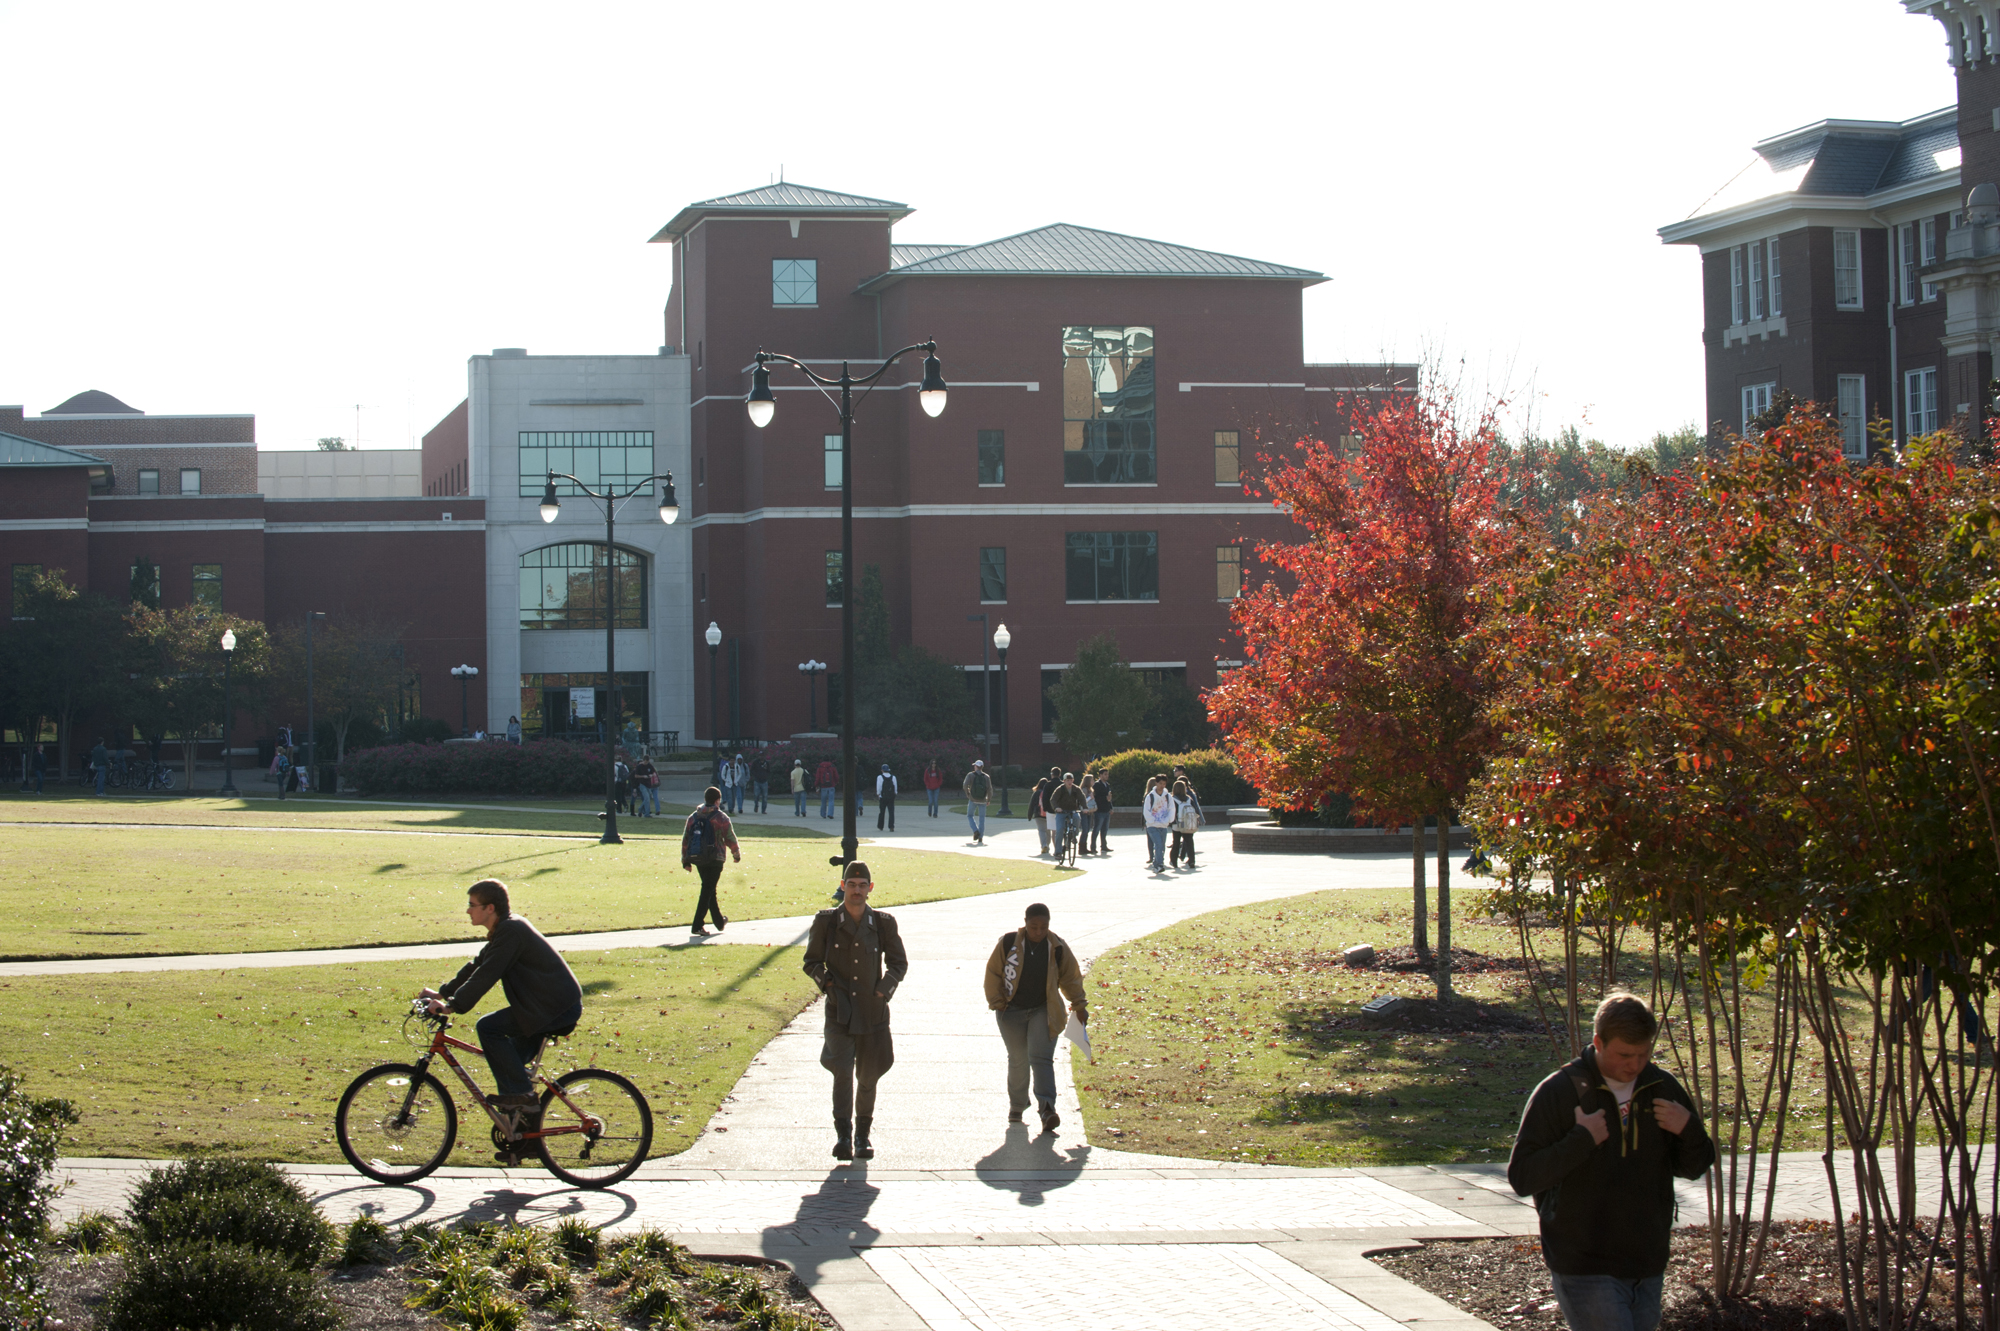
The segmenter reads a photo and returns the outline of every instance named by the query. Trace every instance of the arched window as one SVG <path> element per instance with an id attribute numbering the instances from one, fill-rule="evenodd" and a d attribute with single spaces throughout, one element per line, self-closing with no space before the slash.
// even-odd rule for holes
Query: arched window
<path id="1" fill-rule="evenodd" d="M 526 553 L 520 560 L 520 596 L 521 626 L 525 629 L 604 629 L 607 603 L 614 607 L 616 628 L 646 628 L 646 560 L 639 553 L 621 548 L 615 549 L 613 567 L 608 571 L 603 543 L 576 543 L 545 547 Z"/>

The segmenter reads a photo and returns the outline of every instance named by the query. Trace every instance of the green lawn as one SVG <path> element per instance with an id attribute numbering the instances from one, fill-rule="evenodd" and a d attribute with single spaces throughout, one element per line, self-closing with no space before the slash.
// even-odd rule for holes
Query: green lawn
<path id="1" fill-rule="evenodd" d="M 332 1136 L 332 1111 L 349 1080 L 366 1066 L 414 1057 L 411 1040 L 428 1028 L 402 1026 L 408 999 L 420 988 L 451 977 L 457 962 L 439 960 L 270 969 L 0 979 L 0 1050 L 34 1093 L 67 1096 L 83 1111 L 64 1154 L 156 1158 L 202 1149 L 231 1149 L 288 1161 L 336 1163 L 342 1158 Z M 713 947 L 571 953 L 568 958 L 586 990 L 585 1020 L 545 1066 L 552 1072 L 593 1064 L 622 1072 L 639 1084 L 656 1114 L 654 1155 L 670 1155 L 687 1148 L 759 1049 L 815 995 L 795 948 Z M 485 1119 L 469 1120 L 462 1086 L 439 1066 L 461 1112 L 460 1142 L 449 1163 L 490 1166 L 493 1154 Z M 493 1086 L 482 1059 L 467 1064 L 484 1090 Z M 497 1005 L 497 990 L 479 1010 Z"/>
<path id="2" fill-rule="evenodd" d="M 213 826 L 10 826 L 1 833 L 9 869 L 0 878 L 0 913 L 10 922 L 1 960 L 275 950 L 461 940 L 466 886 L 492 876 L 510 884 L 516 909 L 550 934 L 685 924 L 691 918 L 699 881 L 679 866 L 678 841 L 653 836 L 610 847 L 582 837 L 293 831 L 243 823 L 244 816 L 219 810 L 205 817 Z M 837 874 L 827 861 L 830 842 L 822 837 L 769 836 L 744 828 L 742 864 L 728 867 L 719 890 L 724 910 L 735 919 L 807 914 L 828 904 Z M 924 852 L 870 844 L 866 853 L 878 883 L 875 901 L 890 906 L 1037 886 L 1064 873 L 1039 863 Z"/>

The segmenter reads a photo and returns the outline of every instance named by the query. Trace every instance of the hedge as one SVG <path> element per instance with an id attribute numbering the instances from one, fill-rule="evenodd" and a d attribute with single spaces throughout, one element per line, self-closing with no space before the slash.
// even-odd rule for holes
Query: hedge
<path id="1" fill-rule="evenodd" d="M 1173 767 L 1181 765 L 1205 809 L 1256 803 L 1256 791 L 1238 775 L 1234 759 L 1222 749 L 1210 748 L 1175 755 L 1147 749 L 1136 749 L 1114 754 L 1091 765 L 1095 771 L 1109 768 L 1114 806 L 1137 806 L 1142 800 L 1148 779 L 1157 774 L 1171 775 Z"/>
<path id="2" fill-rule="evenodd" d="M 349 753 L 340 766 L 341 779 L 365 794 L 427 794 L 457 792 L 514 795 L 575 795 L 602 794 L 605 782 L 605 752 L 602 745 L 539 739 L 519 745 L 498 741 L 477 743 L 388 745 Z"/>
<path id="3" fill-rule="evenodd" d="M 856 761 L 864 792 L 873 792 L 874 778 L 887 763 L 897 778 L 903 795 L 923 792 L 922 773 L 930 761 L 936 758 L 943 772 L 945 792 L 957 792 L 973 762 L 982 756 L 979 747 L 967 741 L 926 741 L 892 738 L 856 737 Z M 803 760 L 810 784 L 821 761 L 831 761 L 838 771 L 841 765 L 841 743 L 838 737 L 826 740 L 790 741 L 771 745 L 761 751 L 771 769 L 772 789 L 789 791 L 789 773 L 796 758 Z M 756 755 L 746 752 L 746 762 Z"/>

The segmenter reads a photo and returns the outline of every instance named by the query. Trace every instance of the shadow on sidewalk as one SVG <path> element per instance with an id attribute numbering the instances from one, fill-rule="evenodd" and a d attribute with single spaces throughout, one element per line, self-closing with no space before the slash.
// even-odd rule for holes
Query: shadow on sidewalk
<path id="1" fill-rule="evenodd" d="M 1042 1206 L 1046 1192 L 1075 1182 L 1087 1164 L 1091 1148 L 1085 1145 L 1059 1149 L 1057 1136 L 1046 1133 L 1032 1134 L 1026 1124 L 1009 1124 L 1005 1142 L 980 1160 L 974 1170 L 980 1181 L 997 1190 L 1016 1192 L 1020 1206 Z"/>
<path id="2" fill-rule="evenodd" d="M 831 1251 L 843 1259 L 852 1255 L 852 1249 L 872 1246 L 882 1232 L 866 1222 L 867 1214 L 881 1195 L 881 1188 L 867 1181 L 865 1161 L 830 1171 L 814 1192 L 802 1196 L 794 1218 L 786 1224 L 769 1226 L 764 1229 L 765 1252 L 783 1250 L 784 1260 L 810 1288 L 819 1278 L 822 1258 L 814 1250 Z M 793 1247 L 801 1244 L 803 1252 Z"/>

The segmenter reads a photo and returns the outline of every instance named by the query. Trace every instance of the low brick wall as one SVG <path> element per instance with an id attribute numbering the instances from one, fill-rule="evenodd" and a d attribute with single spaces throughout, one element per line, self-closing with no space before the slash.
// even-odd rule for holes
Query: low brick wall
<path id="1" fill-rule="evenodd" d="M 1232 849 L 1237 853 L 1331 854 L 1392 853 L 1407 856 L 1411 853 L 1411 836 L 1408 828 L 1386 831 L 1379 829 L 1336 829 L 1313 827 L 1284 828 L 1273 822 L 1236 823 L 1232 828 Z M 1454 851 L 1470 850 L 1474 838 L 1468 827 L 1453 827 L 1448 836 L 1448 846 Z M 1427 852 L 1435 849 L 1435 831 L 1427 828 L 1424 839 Z"/>

